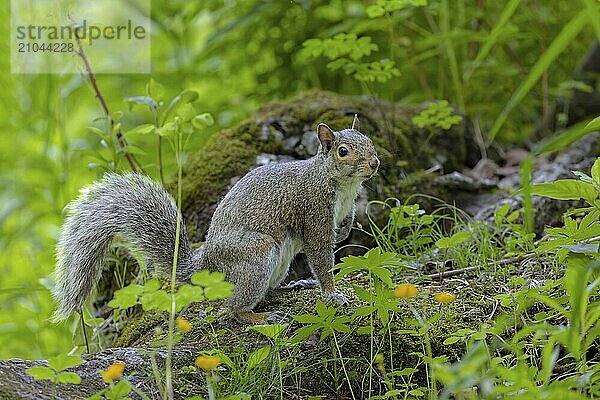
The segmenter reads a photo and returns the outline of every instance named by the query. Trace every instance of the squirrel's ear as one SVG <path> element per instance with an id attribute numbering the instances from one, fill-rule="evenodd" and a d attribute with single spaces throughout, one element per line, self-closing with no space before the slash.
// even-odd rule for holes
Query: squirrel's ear
<path id="1" fill-rule="evenodd" d="M 360 130 L 360 124 L 357 113 L 356 115 L 355 113 L 351 129 L 358 131 Z"/>
<path id="2" fill-rule="evenodd" d="M 334 132 L 324 123 L 320 123 L 317 128 L 317 135 L 325 153 L 327 153 L 331 150 L 335 136 Z"/>

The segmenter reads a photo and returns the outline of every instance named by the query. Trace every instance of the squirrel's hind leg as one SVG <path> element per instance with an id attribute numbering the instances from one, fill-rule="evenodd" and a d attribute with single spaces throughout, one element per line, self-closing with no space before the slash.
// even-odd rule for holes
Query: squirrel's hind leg
<path id="1" fill-rule="evenodd" d="M 254 324 L 281 322 L 285 317 L 277 312 L 253 313 L 253 309 L 266 295 L 272 278 L 280 258 L 280 251 L 279 247 L 271 236 L 255 232 L 244 231 L 229 234 L 225 241 L 221 240 L 217 246 L 211 250 L 218 260 L 215 268 L 225 273 L 228 281 L 234 284 L 233 292 L 226 304 L 237 319 L 245 323 Z"/>

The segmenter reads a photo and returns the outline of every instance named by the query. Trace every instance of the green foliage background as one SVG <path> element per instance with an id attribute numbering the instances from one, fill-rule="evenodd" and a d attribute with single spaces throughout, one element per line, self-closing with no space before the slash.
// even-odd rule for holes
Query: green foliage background
<path id="1" fill-rule="evenodd" d="M 486 133 L 557 35 L 592 1 L 532 0 L 499 2 L 398 0 L 394 1 L 308 0 L 286 1 L 246 0 L 152 1 L 152 77 L 166 87 L 169 99 L 185 88 L 198 90 L 202 109 L 213 114 L 217 123 L 208 134 L 246 118 L 260 105 L 316 87 L 347 94 L 367 94 L 398 102 L 420 102 L 432 99 L 445 99 L 463 109 Z M 48 276 L 54 268 L 54 245 L 62 219 L 62 209 L 77 193 L 78 189 L 95 179 L 102 171 L 88 168 L 91 152 L 103 150 L 100 143 L 87 129 L 103 113 L 83 75 L 19 75 L 10 73 L 10 2 L 0 5 L 0 127 L 3 135 L 0 144 L 0 343 L 0 358 L 18 357 L 41 358 L 69 350 L 73 325 L 52 326 L 48 320 L 54 305 L 47 289 L 52 283 Z M 536 82 L 497 134 L 496 140 L 519 143 L 527 139 L 540 119 L 544 98 L 566 93 L 574 70 L 595 36 L 593 24 L 587 23 L 574 39 L 560 45 L 560 55 L 543 69 L 542 83 Z M 130 112 L 123 98 L 143 94 L 149 75 L 98 75 L 98 83 L 112 110 L 124 110 L 124 128 L 151 121 L 148 111 L 140 106 Z M 154 139 L 136 136 L 135 143 L 147 152 L 139 157 L 150 173 L 156 176 Z M 174 157 L 167 151 L 167 177 L 174 172 Z M 196 137 L 189 150 L 199 150 L 207 135 Z M 366 75 L 355 73 L 366 68 Z M 116 168 L 127 168 L 123 162 Z"/>

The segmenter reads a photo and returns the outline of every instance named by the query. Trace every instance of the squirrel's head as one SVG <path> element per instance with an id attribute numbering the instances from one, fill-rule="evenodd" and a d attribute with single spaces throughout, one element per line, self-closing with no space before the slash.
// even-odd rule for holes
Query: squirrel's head
<path id="1" fill-rule="evenodd" d="M 334 131 L 325 124 L 321 122 L 317 128 L 317 133 L 320 143 L 318 154 L 326 160 L 328 169 L 332 172 L 332 177 L 337 180 L 349 179 L 364 180 L 368 179 L 376 173 L 380 163 L 374 146 L 371 140 L 366 136 L 359 132 L 358 119 L 356 115 L 351 128 L 338 131 Z"/>

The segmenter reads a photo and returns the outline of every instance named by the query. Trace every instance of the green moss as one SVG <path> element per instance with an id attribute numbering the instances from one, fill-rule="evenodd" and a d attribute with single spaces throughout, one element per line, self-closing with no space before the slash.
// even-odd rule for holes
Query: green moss
<path id="1" fill-rule="evenodd" d="M 156 339 L 155 337 L 155 333 L 152 328 L 160 325 L 167 319 L 167 314 L 159 311 L 149 311 L 147 312 L 140 312 L 137 317 L 130 318 L 122 331 L 116 340 L 114 346 L 117 347 L 129 347 L 136 343 L 149 343 Z"/>
<path id="2" fill-rule="evenodd" d="M 480 296 L 470 297 L 471 292 L 461 296 L 453 303 L 441 305 L 432 300 L 432 294 L 442 289 L 438 283 L 432 290 L 422 286 L 418 296 L 408 301 L 400 301 L 400 311 L 394 314 L 392 329 L 389 333 L 374 317 L 375 334 L 372 343 L 370 335 L 357 335 L 355 328 L 370 325 L 370 320 L 367 316 L 352 321 L 353 332 L 349 334 L 338 334 L 337 338 L 348 370 L 356 374 L 353 383 L 356 391 L 369 370 L 368 361 L 375 353 L 384 353 L 385 367 L 388 372 L 419 364 L 419 358 L 414 352 L 423 352 L 423 336 L 407 333 L 419 329 L 411 322 L 415 319 L 409 308 L 409 304 L 426 320 L 436 314 L 440 315 L 439 319 L 430 325 L 429 334 L 434 355 L 444 355 L 450 360 L 455 360 L 461 354 L 464 344 L 446 345 L 442 342 L 453 333 L 463 328 L 475 329 L 480 323 L 480 317 L 493 305 L 481 303 Z M 258 348 L 271 343 L 266 337 L 238 322 L 222 307 L 223 301 L 193 303 L 178 316 L 188 319 L 194 327 L 192 331 L 183 335 L 175 350 L 177 355 L 173 360 L 176 371 L 193 364 L 195 357 L 204 351 L 218 349 L 229 356 L 243 371 L 246 355 Z M 336 392 L 336 386 L 346 392 L 342 374 L 339 382 L 331 383 L 331 370 L 340 368 L 339 357 L 331 339 L 320 341 L 314 338 L 306 341 L 292 351 L 281 352 L 282 361 L 294 362 L 295 368 L 294 379 L 303 381 L 302 389 L 310 393 L 331 394 Z M 147 313 L 137 317 L 123 334 L 119 344 L 125 346 L 146 346 L 150 343 L 166 340 L 167 334 L 167 315 L 160 313 Z M 257 306 L 257 311 L 268 310 L 282 310 L 294 315 L 314 312 L 316 303 L 321 297 L 318 289 L 307 289 L 269 298 Z M 353 285 L 367 287 L 369 283 L 343 280 L 338 283 L 338 289 L 347 295 L 351 302 L 345 305 L 336 305 L 338 315 L 353 315 L 357 308 L 365 304 L 354 295 Z M 175 386 L 186 391 L 199 389 L 199 381 L 190 387 L 188 374 L 178 372 L 175 376 Z M 423 384 L 427 383 L 423 364 L 413 381 Z M 284 336 L 291 337 L 301 325 L 293 321 Z M 465 309 L 480 309 L 481 312 L 464 313 Z M 444 290 L 457 292 L 456 288 L 445 286 Z M 232 354 L 242 354 L 242 359 L 236 359 Z M 208 307 L 215 307 L 211 313 L 205 313 Z M 283 385 L 292 386 L 291 380 Z M 136 335 L 131 332 L 141 332 Z M 371 349 L 373 343 L 376 349 Z M 390 353 L 390 339 L 392 348 Z"/>

